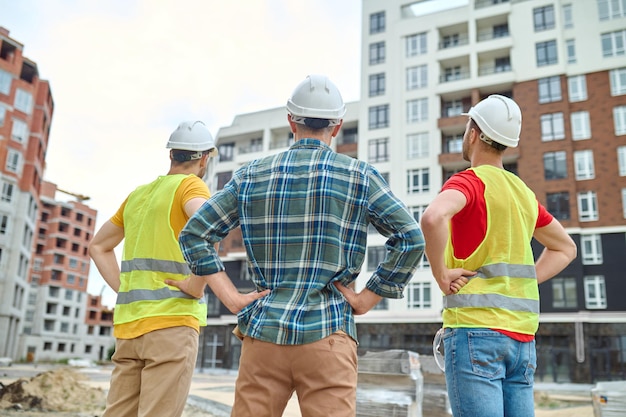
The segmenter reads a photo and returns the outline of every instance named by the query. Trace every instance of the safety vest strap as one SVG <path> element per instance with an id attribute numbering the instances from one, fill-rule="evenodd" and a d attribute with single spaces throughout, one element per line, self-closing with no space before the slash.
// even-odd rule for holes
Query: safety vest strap
<path id="1" fill-rule="evenodd" d="M 121 263 L 121 272 L 126 273 L 134 271 L 151 271 L 168 273 L 173 274 L 189 275 L 191 272 L 189 266 L 185 263 L 167 260 L 160 260 L 148 258 L 137 258 L 129 260 L 123 260 Z"/>
<path id="2" fill-rule="evenodd" d="M 534 265 L 527 265 L 499 263 L 497 264 L 484 265 L 478 269 L 477 274 L 470 278 L 490 278 L 499 277 L 522 278 L 536 278 L 536 271 Z"/>
<path id="3" fill-rule="evenodd" d="M 466 307 L 485 308 L 496 308 L 507 309 L 513 311 L 519 311 L 539 314 L 540 308 L 539 300 L 526 299 L 520 298 L 514 298 L 496 294 L 452 294 L 443 298 L 443 308 L 462 308 Z"/>
<path id="4" fill-rule="evenodd" d="M 126 292 L 119 292 L 117 298 L 117 304 L 128 304 L 139 301 L 155 301 L 175 298 L 184 299 L 194 299 L 196 298 L 181 291 L 176 290 L 172 290 L 166 287 L 154 290 L 144 289 L 137 289 Z M 202 298 L 197 300 L 200 304 L 204 304 L 206 301 Z"/>

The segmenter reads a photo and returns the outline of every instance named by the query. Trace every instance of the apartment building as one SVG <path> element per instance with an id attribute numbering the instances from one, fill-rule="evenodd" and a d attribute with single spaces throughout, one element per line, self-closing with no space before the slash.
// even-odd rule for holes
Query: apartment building
<path id="1" fill-rule="evenodd" d="M 506 150 L 505 167 L 525 180 L 535 190 L 538 199 L 560 220 L 578 244 L 580 256 L 556 278 L 541 286 L 541 324 L 537 339 L 539 359 L 538 379 L 581 382 L 602 379 L 625 378 L 626 366 L 626 302 L 618 295 L 626 286 L 619 273 L 619 258 L 626 253 L 626 185 L 624 147 L 626 140 L 626 57 L 623 50 L 626 37 L 626 12 L 623 2 L 573 0 L 567 1 L 520 1 L 484 0 L 447 2 L 446 9 L 434 10 L 432 1 L 413 2 L 369 0 L 363 1 L 361 123 L 358 156 L 374 162 L 382 156 L 373 152 L 372 143 L 387 142 L 389 152 L 377 166 L 388 173 L 391 187 L 405 201 L 417 218 L 450 175 L 469 166 L 460 156 L 466 117 L 459 115 L 487 95 L 497 93 L 515 98 L 522 109 L 523 121 L 519 148 Z M 431 324 L 420 321 L 441 308 L 441 299 L 427 269 L 418 272 L 407 290 L 407 325 L 389 327 L 384 323 L 374 323 L 374 315 L 363 318 L 360 333 L 364 347 L 410 347 L 422 353 L 430 352 Z"/>
<path id="2" fill-rule="evenodd" d="M 30 286 L 17 357 L 32 360 L 57 360 L 71 358 L 106 360 L 107 352 L 114 344 L 112 332 L 112 312 L 101 306 L 101 297 L 89 295 L 87 290 L 90 261 L 88 254 L 88 244 L 94 233 L 97 211 L 83 203 L 90 197 L 58 189 L 54 183 L 44 182 L 40 199 L 41 203 L 31 270 L 29 277 Z"/>
<path id="3" fill-rule="evenodd" d="M 364 0 L 362 8 L 361 101 L 351 104 L 344 133 L 351 145 L 348 152 L 344 147 L 345 137 L 337 138 L 337 150 L 372 163 L 386 176 L 394 193 L 404 201 L 417 220 L 448 177 L 470 165 L 461 158 L 461 143 L 467 117 L 460 115 L 483 98 L 494 92 L 514 98 L 524 111 L 520 147 L 505 152 L 505 167 L 529 183 L 539 199 L 562 223 L 579 246 L 579 257 L 559 276 L 540 286 L 542 315 L 537 341 L 539 367 L 537 380 L 585 382 L 626 377 L 626 301 L 621 295 L 626 287 L 620 273 L 620 261 L 626 252 L 626 4 L 604 0 L 464 0 L 436 1 Z M 401 300 L 384 300 L 376 309 L 357 319 L 361 351 L 400 348 L 431 354 L 433 335 L 441 324 L 442 300 L 425 258 Z M 220 158 L 212 190 L 219 190 L 241 164 L 284 148 L 290 143 L 283 108 L 236 116 L 232 126 L 220 129 L 217 136 Z M 238 342 L 215 328 L 231 329 L 236 320 L 214 301 L 210 326 L 204 334 L 211 360 L 200 361 L 200 366 L 237 367 Z M 245 291 L 247 276 L 240 233 L 234 232 L 221 245 L 220 254 L 227 262 L 230 277 Z M 368 238 L 368 254 L 356 287 L 362 287 L 384 253 L 384 238 L 373 231 Z"/>
<path id="4" fill-rule="evenodd" d="M 19 333 L 23 325 L 24 313 L 29 290 L 28 277 L 29 266 L 32 258 L 33 238 L 36 233 L 40 197 L 50 125 L 54 109 L 54 104 L 49 83 L 39 77 L 37 64 L 23 55 L 23 45 L 10 37 L 7 29 L 0 27 L 0 356 L 16 358 Z"/>
<path id="5" fill-rule="evenodd" d="M 112 312 L 101 305 L 100 297 L 87 295 L 87 286 L 90 262 L 87 253 L 87 245 L 94 232 L 96 211 L 83 203 L 88 197 L 58 189 L 56 185 L 43 180 L 50 127 L 54 110 L 54 103 L 48 81 L 40 79 L 37 64 L 23 55 L 24 46 L 10 36 L 7 29 L 0 27 L 0 332 L 0 357 L 9 357 L 15 360 L 53 360 L 79 358 L 98 360 L 105 359 L 109 348 L 115 343 L 112 334 Z M 75 200 L 68 201 L 61 195 Z"/>

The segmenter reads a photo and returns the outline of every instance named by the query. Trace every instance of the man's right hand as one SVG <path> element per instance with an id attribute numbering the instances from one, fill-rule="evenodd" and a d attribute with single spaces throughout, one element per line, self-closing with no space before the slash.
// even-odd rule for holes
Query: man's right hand
<path id="1" fill-rule="evenodd" d="M 192 275 L 184 280 L 178 281 L 179 280 L 166 279 L 165 284 L 176 287 L 181 291 L 193 297 L 198 299 L 203 297 L 206 284 L 206 282 L 202 276 Z"/>

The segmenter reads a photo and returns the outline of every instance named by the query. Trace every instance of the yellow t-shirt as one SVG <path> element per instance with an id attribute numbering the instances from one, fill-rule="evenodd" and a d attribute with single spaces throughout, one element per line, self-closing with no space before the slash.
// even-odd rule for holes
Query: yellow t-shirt
<path id="1" fill-rule="evenodd" d="M 130 339 L 135 338 L 152 331 L 166 328 L 182 326 L 192 327 L 199 332 L 199 323 L 193 316 L 159 316 L 140 319 L 128 323 L 120 324 L 114 326 L 114 336 L 119 339 Z M 209 199 L 210 193 L 205 183 L 198 176 L 192 175 L 183 180 L 178 188 L 174 197 L 170 218 L 171 227 L 178 236 L 188 220 L 184 207 L 187 202 L 194 198 L 202 198 Z M 128 198 L 128 196 L 118 210 L 110 220 L 114 224 L 120 227 L 124 228 L 124 218 L 123 214 Z"/>

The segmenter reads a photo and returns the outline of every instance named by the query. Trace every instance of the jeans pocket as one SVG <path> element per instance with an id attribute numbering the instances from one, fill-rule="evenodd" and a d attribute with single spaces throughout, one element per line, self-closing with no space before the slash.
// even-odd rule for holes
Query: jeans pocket
<path id="1" fill-rule="evenodd" d="M 505 371 L 504 360 L 507 347 L 506 338 L 492 331 L 470 331 L 467 336 L 468 338 L 468 348 L 472 371 L 476 375 L 491 379 L 502 378 L 505 376 Z"/>
<path id="2" fill-rule="evenodd" d="M 535 341 L 523 344 L 523 348 L 528 350 L 528 357 L 527 355 L 528 360 L 525 365 L 524 374 L 527 383 L 531 386 L 534 382 L 534 377 L 537 365 L 536 362 L 536 350 Z"/>

